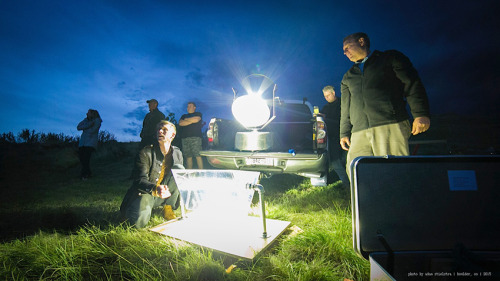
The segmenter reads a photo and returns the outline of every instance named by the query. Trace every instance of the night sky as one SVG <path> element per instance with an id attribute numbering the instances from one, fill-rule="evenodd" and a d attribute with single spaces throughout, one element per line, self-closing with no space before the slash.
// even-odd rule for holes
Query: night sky
<path id="1" fill-rule="evenodd" d="M 241 79 L 249 74 L 258 73 L 267 75 L 278 85 L 277 95 L 284 99 L 301 99 L 306 96 L 310 102 L 321 107 L 325 103 L 321 89 L 329 84 L 339 89 L 341 78 L 352 64 L 342 53 L 342 38 L 359 30 L 371 36 L 371 50 L 397 49 L 408 56 L 420 74 L 428 93 L 433 114 L 477 114 L 498 118 L 500 77 L 498 48 L 500 42 L 498 35 L 500 11 L 496 1 L 215 1 L 134 1 L 120 0 L 50 1 L 0 0 L 0 131 L 17 133 L 26 128 L 37 131 L 80 135 L 75 126 L 84 118 L 88 108 L 99 110 L 103 121 L 101 129 L 114 134 L 119 141 L 138 141 L 143 118 L 148 111 L 146 99 L 157 98 L 162 113 L 174 112 L 177 120 L 185 113 L 188 100 L 196 102 L 206 122 L 213 116 L 229 118 L 233 87 L 242 92 Z"/>

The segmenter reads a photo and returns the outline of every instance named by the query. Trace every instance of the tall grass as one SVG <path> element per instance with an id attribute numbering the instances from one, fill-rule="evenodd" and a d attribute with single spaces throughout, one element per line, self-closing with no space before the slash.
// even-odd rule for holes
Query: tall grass
<path id="1" fill-rule="evenodd" d="M 31 165 L 10 158 L 23 153 L 11 152 L 3 154 L 0 175 L 0 231 L 2 242 L 0 246 L 0 279 L 5 280 L 341 280 L 345 278 L 356 280 L 368 280 L 369 263 L 358 257 L 352 249 L 350 194 L 337 183 L 324 187 L 313 187 L 299 176 L 279 175 L 260 181 L 266 190 L 266 205 L 268 218 L 290 221 L 295 231 L 286 232 L 273 247 L 262 253 L 252 262 L 241 260 L 148 231 L 147 229 L 137 230 L 119 221 L 118 210 L 123 196 L 131 183 L 128 178 L 137 144 L 116 143 L 106 148 L 101 148 L 91 164 L 94 177 L 85 182 L 78 179 L 78 165 L 67 159 L 60 159 L 59 164 L 54 164 L 53 152 L 69 159 L 75 156 L 70 152 L 35 150 L 24 155 Z M 155 212 L 149 226 L 153 226 L 163 222 L 159 212 Z"/>

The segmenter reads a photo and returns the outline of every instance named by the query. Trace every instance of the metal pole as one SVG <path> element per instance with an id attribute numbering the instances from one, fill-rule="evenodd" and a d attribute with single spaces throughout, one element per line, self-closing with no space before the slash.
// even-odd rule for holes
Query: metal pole
<path id="1" fill-rule="evenodd" d="M 182 197 L 182 193 L 180 193 L 180 199 L 181 215 L 181 219 L 183 219 L 187 218 L 184 204 L 184 201 Z"/>
<path id="2" fill-rule="evenodd" d="M 258 191 L 259 195 L 259 200 L 261 205 L 261 209 L 263 222 L 263 231 L 262 238 L 266 238 L 271 237 L 267 234 L 266 221 L 266 216 L 264 198 L 264 190 L 263 186 L 259 184 L 255 184 L 254 187 L 254 189 Z"/>

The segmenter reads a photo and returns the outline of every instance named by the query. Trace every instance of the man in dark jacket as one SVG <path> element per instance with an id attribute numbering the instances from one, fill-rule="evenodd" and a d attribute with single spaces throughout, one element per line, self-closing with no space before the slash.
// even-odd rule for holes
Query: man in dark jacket
<path id="1" fill-rule="evenodd" d="M 176 134 L 176 129 L 175 125 L 163 119 L 157 126 L 157 141 L 153 144 L 145 147 L 140 150 L 136 158 L 133 177 L 134 181 L 123 200 L 120 209 L 122 216 L 138 228 L 142 228 L 149 222 L 153 208 L 163 206 L 164 216 L 167 219 L 175 218 L 173 211 L 179 207 L 180 203 L 180 193 L 173 177 L 171 169 L 175 166 L 182 166 L 183 162 L 182 154 L 178 147 L 170 145 Z"/>
<path id="2" fill-rule="evenodd" d="M 158 101 L 155 99 L 147 100 L 148 106 L 150 111 L 145 117 L 143 121 L 143 127 L 140 134 L 141 140 L 139 148 L 140 149 L 147 145 L 154 144 L 156 141 L 156 126 L 160 121 L 165 119 L 165 115 L 160 111 L 158 109 Z"/>
<path id="3" fill-rule="evenodd" d="M 351 161 L 359 156 L 409 155 L 409 149 L 408 140 L 411 134 L 415 135 L 427 131 L 430 126 L 430 115 L 427 94 L 417 72 L 407 57 L 396 50 L 370 52 L 370 41 L 366 34 L 361 32 L 352 34 L 344 38 L 343 45 L 344 54 L 355 64 L 345 73 L 341 83 L 341 105 L 340 144 L 344 150 L 348 150 L 347 161 L 348 176 Z M 414 119 L 412 127 L 410 127 L 409 116 L 405 105 L 408 104 Z"/>
<path id="4" fill-rule="evenodd" d="M 339 131 L 340 129 L 341 101 L 336 97 L 334 87 L 329 85 L 323 88 L 323 94 L 325 99 L 328 103 L 321 109 L 321 113 L 325 115 L 325 121 L 327 126 L 328 138 L 328 149 L 331 163 L 334 170 L 342 182 L 343 186 L 348 187 L 349 185 L 349 179 L 346 173 L 346 151 L 343 150 L 338 141 L 340 135 Z"/>

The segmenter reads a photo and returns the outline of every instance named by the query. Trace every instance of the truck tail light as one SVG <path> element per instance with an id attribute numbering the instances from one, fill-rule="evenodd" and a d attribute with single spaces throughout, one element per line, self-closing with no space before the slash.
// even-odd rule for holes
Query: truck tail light
<path id="1" fill-rule="evenodd" d="M 325 122 L 322 120 L 318 118 L 316 122 L 316 142 L 318 146 L 318 148 L 325 148 L 327 143 L 327 136 Z"/>
<path id="2" fill-rule="evenodd" d="M 321 122 L 321 121 L 317 123 L 317 143 L 326 143 L 326 135 L 325 126 L 324 122 Z"/>
<path id="3" fill-rule="evenodd" d="M 209 130 L 207 131 L 207 135 L 208 141 L 209 143 L 213 143 L 213 132 Z"/>
<path id="4" fill-rule="evenodd" d="M 217 129 L 218 129 L 216 123 L 216 118 L 212 118 L 210 121 L 207 132 L 207 137 L 209 145 L 216 145 L 217 141 L 218 134 Z"/>

